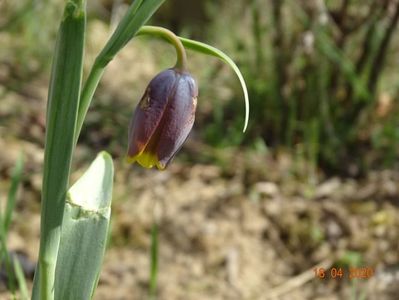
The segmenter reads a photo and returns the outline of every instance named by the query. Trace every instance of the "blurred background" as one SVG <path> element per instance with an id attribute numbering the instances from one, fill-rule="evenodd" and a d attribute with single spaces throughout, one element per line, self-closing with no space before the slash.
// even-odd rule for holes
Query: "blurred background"
<path id="1" fill-rule="evenodd" d="M 141 37 L 133 40 L 107 68 L 87 117 L 75 155 L 72 182 L 78 178 L 99 151 L 106 150 L 112 154 L 116 167 L 111 237 L 95 299 L 146 299 L 148 290 L 150 233 L 155 211 L 160 223 L 159 274 L 159 299 L 398 299 L 399 291 L 399 71 L 399 0 L 192 0 L 168 0 L 151 20 L 151 24 L 165 26 L 182 36 L 199 40 L 218 47 L 232 57 L 242 71 L 249 90 L 251 108 L 249 130 L 243 135 L 244 106 L 243 95 L 238 81 L 230 69 L 216 59 L 189 52 L 189 69 L 199 82 L 199 94 L 196 124 L 186 144 L 166 171 L 145 170 L 125 163 L 128 121 L 150 79 L 162 70 L 175 65 L 174 49 L 160 41 Z M 34 265 L 39 245 L 40 198 L 45 126 L 46 99 L 54 40 L 64 5 L 63 0 L 0 0 L 0 198 L 3 205 L 10 185 L 11 171 L 21 152 L 25 158 L 24 175 L 17 199 L 17 206 L 8 239 L 8 247 Z M 85 75 L 126 9 L 130 1 L 116 0 L 88 1 L 89 14 L 85 63 Z M 349 268 L 368 267 L 376 271 L 370 279 L 348 279 Z M 4 270 L 0 274 L 0 299 L 9 299 Z M 342 267 L 343 278 L 328 278 L 334 268 Z M 327 278 L 315 277 L 314 268 L 326 268 Z"/>

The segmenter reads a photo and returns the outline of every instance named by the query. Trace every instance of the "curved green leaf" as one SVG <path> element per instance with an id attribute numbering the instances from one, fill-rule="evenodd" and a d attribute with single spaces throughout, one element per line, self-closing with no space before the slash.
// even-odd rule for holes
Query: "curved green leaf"
<path id="1" fill-rule="evenodd" d="M 248 124 L 249 118 L 249 98 L 247 89 L 246 84 L 241 72 L 238 67 L 231 58 L 220 50 L 204 43 L 185 38 L 179 37 L 185 47 L 194 51 L 215 57 L 219 58 L 226 63 L 233 69 L 237 76 L 239 80 L 244 94 L 245 108 L 245 120 L 244 125 L 243 132 L 245 132 Z"/>

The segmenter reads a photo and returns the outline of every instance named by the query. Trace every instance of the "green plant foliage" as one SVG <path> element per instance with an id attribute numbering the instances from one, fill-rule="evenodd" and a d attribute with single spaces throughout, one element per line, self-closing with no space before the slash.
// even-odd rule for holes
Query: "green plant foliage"
<path id="1" fill-rule="evenodd" d="M 25 276 L 22 269 L 21 265 L 17 258 L 14 258 L 13 263 L 15 273 L 19 288 L 20 294 L 20 300 L 28 300 L 29 298 L 29 294 L 26 281 Z"/>
<path id="2" fill-rule="evenodd" d="M 247 5 L 225 1 L 209 4 L 213 23 L 207 33 L 213 35 L 218 44 L 238 59 L 241 65 L 251 99 L 251 123 L 245 139 L 235 139 L 239 132 L 234 124 L 241 121 L 235 118 L 237 109 L 233 100 L 222 104 L 214 101 L 214 122 L 207 123 L 204 132 L 208 142 L 218 145 L 225 145 L 233 141 L 250 143 L 260 137 L 271 147 L 282 147 L 291 149 L 294 156 L 300 147 L 305 159 L 313 166 L 321 167 L 326 171 L 355 175 L 361 175 L 368 167 L 377 166 L 386 161 L 386 152 L 391 157 L 398 154 L 395 138 L 376 139 L 375 130 L 381 131 L 381 125 L 374 123 L 380 92 L 388 92 L 394 98 L 398 90 L 397 85 L 388 80 L 395 77 L 393 71 L 385 72 L 389 67 L 386 62 L 393 59 L 390 49 L 399 20 L 399 4 L 380 5 L 378 1 L 359 2 L 355 1 L 331 1 L 321 5 L 289 0 L 268 2 L 253 0 Z M 393 104 L 384 121 L 384 128 L 397 127 L 397 106 Z M 242 18 L 240 22 L 233 22 L 227 27 L 224 20 Z M 383 148 L 375 143 L 384 140 Z M 366 155 L 374 150 L 372 157 Z M 229 133 L 223 136 L 219 132 Z M 230 35 L 231 30 L 237 34 Z"/>
<path id="3" fill-rule="evenodd" d="M 55 268 L 65 204 L 65 198 L 69 183 L 69 178 L 74 142 L 75 129 L 77 117 L 82 76 L 85 29 L 86 20 L 85 5 L 83 1 L 76 0 L 67 2 L 57 38 L 48 98 L 46 142 L 44 164 L 42 197 L 41 240 L 39 258 L 39 272 L 35 276 L 33 299 L 53 299 L 54 295 Z"/>
<path id="4" fill-rule="evenodd" d="M 14 262 L 12 261 L 7 245 L 7 238 L 12 218 L 13 213 L 15 208 L 16 198 L 18 188 L 21 182 L 24 164 L 24 160 L 22 155 L 20 155 L 19 159 L 18 159 L 12 172 L 11 180 L 11 184 L 9 190 L 6 204 L 6 208 L 4 212 L 0 212 L 0 250 L 1 248 L 0 256 L 0 260 L 3 261 L 8 275 L 8 284 L 11 291 L 14 295 L 16 290 L 15 285 L 15 275 L 13 271 Z M 21 292 L 24 288 L 23 284 L 19 277 L 16 273 L 18 282 Z"/>
<path id="5" fill-rule="evenodd" d="M 69 190 L 66 203 L 56 270 L 55 299 L 86 300 L 92 298 L 97 285 L 106 245 L 111 212 L 111 206 L 113 179 L 113 164 L 111 156 L 105 152 L 98 155 L 89 168 L 83 175 Z"/>

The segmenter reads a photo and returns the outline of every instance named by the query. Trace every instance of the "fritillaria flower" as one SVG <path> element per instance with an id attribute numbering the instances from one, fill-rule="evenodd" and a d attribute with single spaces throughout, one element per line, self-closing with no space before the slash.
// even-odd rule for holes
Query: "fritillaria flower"
<path id="1" fill-rule="evenodd" d="M 171 68 L 160 73 L 153 78 L 149 84 L 135 111 L 129 127 L 128 148 L 128 163 L 138 162 L 141 166 L 148 168 L 156 167 L 161 170 L 165 168 L 179 150 L 191 131 L 194 122 L 198 91 L 197 85 L 195 81 L 189 73 L 177 68 Z"/>

